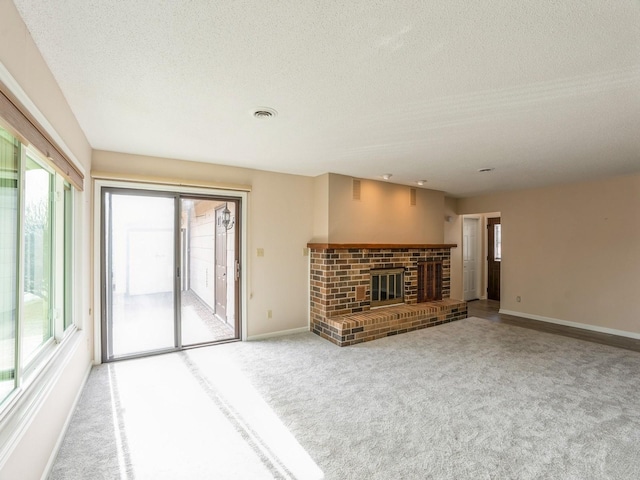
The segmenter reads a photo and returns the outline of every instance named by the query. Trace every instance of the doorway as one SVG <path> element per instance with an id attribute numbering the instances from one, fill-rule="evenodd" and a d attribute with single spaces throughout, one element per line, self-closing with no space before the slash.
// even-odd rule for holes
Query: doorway
<path id="1" fill-rule="evenodd" d="M 500 301 L 502 248 L 501 221 L 501 212 L 482 212 L 462 215 L 461 234 L 462 289 L 461 296 L 466 301 L 478 299 Z"/>
<path id="2" fill-rule="evenodd" d="M 240 339 L 239 316 L 239 241 L 237 217 L 240 210 L 240 199 L 144 190 L 113 188 L 101 189 L 102 227 L 101 237 L 102 281 L 102 361 L 109 361 L 183 349 L 188 347 L 236 340 Z"/>
<path id="3" fill-rule="evenodd" d="M 479 298 L 479 280 L 480 276 L 479 259 L 479 227 L 480 219 L 471 217 L 463 217 L 463 293 L 465 301 L 474 300 Z"/>

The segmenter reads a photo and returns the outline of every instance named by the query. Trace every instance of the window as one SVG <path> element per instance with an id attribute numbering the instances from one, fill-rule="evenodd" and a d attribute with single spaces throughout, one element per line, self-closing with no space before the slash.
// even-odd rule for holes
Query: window
<path id="1" fill-rule="evenodd" d="M 0 403 L 5 401 L 41 367 L 72 325 L 71 290 L 73 262 L 73 188 L 54 168 L 50 161 L 33 149 L 24 145 L 8 131 L 0 128 Z"/>

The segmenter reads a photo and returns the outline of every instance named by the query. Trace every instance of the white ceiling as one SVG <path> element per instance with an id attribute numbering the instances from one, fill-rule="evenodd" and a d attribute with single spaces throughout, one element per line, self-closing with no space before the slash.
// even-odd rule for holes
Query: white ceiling
<path id="1" fill-rule="evenodd" d="M 390 172 L 394 183 L 410 184 L 426 178 L 425 187 L 459 196 L 585 180 L 640 171 L 640 3 L 636 0 L 436 0 L 430 1 L 208 0 L 14 0 L 93 148 L 316 176 L 328 172 L 373 179 Z M 251 116 L 258 106 L 277 109 L 277 117 L 262 121 Z M 480 174 L 478 168 L 496 168 L 493 172 Z"/>

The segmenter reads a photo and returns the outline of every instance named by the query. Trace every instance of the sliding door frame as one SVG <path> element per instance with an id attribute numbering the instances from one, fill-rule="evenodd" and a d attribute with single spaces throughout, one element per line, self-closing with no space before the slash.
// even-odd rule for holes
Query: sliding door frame
<path id="1" fill-rule="evenodd" d="M 227 199 L 239 203 L 235 220 L 238 231 L 236 238 L 239 262 L 239 278 L 236 293 L 236 304 L 238 309 L 235 326 L 239 341 L 245 340 L 247 331 L 247 255 L 247 229 L 248 191 L 229 190 L 218 188 L 195 187 L 122 181 L 118 180 L 103 180 L 95 179 L 93 183 L 94 201 L 94 303 L 94 364 L 102 363 L 107 343 L 106 332 L 104 328 L 107 303 L 107 289 L 103 285 L 106 273 L 105 254 L 105 237 L 104 230 L 106 222 L 103 195 L 105 190 L 125 194 L 157 196 L 176 199 L 176 205 L 180 205 L 180 198 L 204 198 L 223 201 Z M 181 343 L 181 327 L 179 319 L 181 280 L 175 273 L 175 266 L 179 264 L 180 252 L 180 228 L 175 228 L 174 263 L 174 328 L 178 330 L 174 334 L 174 348 L 161 351 L 129 356 L 125 358 L 177 351 Z M 175 209 L 174 225 L 179 227 L 180 209 Z"/>

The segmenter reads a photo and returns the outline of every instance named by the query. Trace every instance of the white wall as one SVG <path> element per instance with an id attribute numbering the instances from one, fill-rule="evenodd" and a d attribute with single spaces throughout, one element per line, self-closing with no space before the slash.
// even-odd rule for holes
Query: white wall
<path id="1" fill-rule="evenodd" d="M 69 354 L 50 385 L 50 389 L 40 397 L 41 402 L 23 424 L 24 428 L 11 445 L 0 445 L 3 461 L 0 465 L 0 478 L 28 480 L 40 478 L 55 447 L 89 367 L 91 362 L 92 321 L 90 311 L 90 213 L 91 189 L 90 182 L 85 182 L 85 191 L 77 196 L 77 211 L 76 220 L 79 227 L 77 242 L 78 268 L 76 274 L 76 321 L 82 329 L 73 339 Z M 0 79 L 31 109 L 31 113 L 51 126 L 48 133 L 62 140 L 68 151 L 78 162 L 81 170 L 89 173 L 91 164 L 91 148 L 59 88 L 11 0 L 0 0 Z"/>

